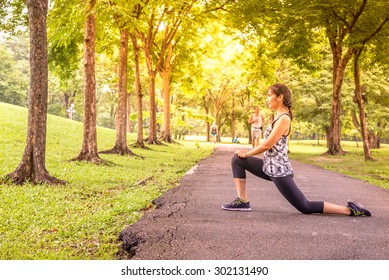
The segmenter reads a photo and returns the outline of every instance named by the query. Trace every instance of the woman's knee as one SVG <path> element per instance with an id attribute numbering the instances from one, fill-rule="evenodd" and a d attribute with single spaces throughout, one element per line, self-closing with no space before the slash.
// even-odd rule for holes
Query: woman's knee
<path id="1" fill-rule="evenodd" d="M 245 179 L 246 177 L 245 170 L 246 169 L 242 167 L 241 162 L 242 159 L 234 155 L 231 159 L 231 166 L 234 179 L 235 178 L 240 178 Z"/>
<path id="2" fill-rule="evenodd" d="M 306 202 L 299 205 L 296 205 L 295 208 L 300 212 L 303 214 L 310 214 L 314 213 L 313 209 L 310 204 L 309 202 Z"/>
<path id="3" fill-rule="evenodd" d="M 310 209 L 306 208 L 301 208 L 303 209 L 297 209 L 303 214 L 312 214 L 313 213 Z"/>
<path id="4" fill-rule="evenodd" d="M 231 166 L 234 166 L 239 165 L 239 161 L 242 159 L 240 158 L 235 155 L 233 157 L 232 155 L 231 162 Z"/>

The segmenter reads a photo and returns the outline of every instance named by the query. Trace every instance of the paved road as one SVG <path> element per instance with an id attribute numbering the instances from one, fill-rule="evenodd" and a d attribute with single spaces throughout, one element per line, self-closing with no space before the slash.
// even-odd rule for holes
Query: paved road
<path id="1" fill-rule="evenodd" d="M 187 173 L 182 180 L 180 186 L 169 191 L 157 200 L 158 209 L 147 213 L 136 223 L 125 229 L 120 235 L 123 247 L 133 253 L 132 259 L 163 260 L 221 260 L 242 259 L 299 260 L 303 259 L 328 260 L 354 259 L 389 260 L 389 191 L 346 176 L 292 160 L 297 183 L 309 199 L 326 201 L 345 205 L 348 199 L 358 200 L 372 211 L 373 217 L 353 217 L 315 214 L 303 215 L 293 208 L 281 195 L 273 184 L 250 175 L 246 178 L 252 212 L 231 212 L 222 210 L 220 206 L 231 201 L 236 197 L 230 169 L 230 158 L 238 146 L 226 145 L 218 145 L 212 155 L 199 163 L 196 169 Z M 122 258 L 129 258 L 124 253 Z"/>

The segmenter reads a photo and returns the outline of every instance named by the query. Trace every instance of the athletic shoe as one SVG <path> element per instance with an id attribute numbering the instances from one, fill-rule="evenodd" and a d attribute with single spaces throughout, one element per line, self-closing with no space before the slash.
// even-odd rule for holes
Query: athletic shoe
<path id="1" fill-rule="evenodd" d="M 348 203 L 347 205 L 351 212 L 350 216 L 361 216 L 365 215 L 367 216 L 371 216 L 371 212 L 365 207 L 359 203 L 358 202 L 348 201 Z"/>
<path id="2" fill-rule="evenodd" d="M 249 202 L 243 202 L 239 197 L 237 198 L 229 204 L 227 204 L 222 206 L 222 209 L 229 211 L 251 211 L 250 204 Z"/>

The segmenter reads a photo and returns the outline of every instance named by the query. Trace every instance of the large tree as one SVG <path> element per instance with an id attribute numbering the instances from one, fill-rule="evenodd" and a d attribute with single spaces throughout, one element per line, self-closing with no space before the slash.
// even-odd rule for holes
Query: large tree
<path id="1" fill-rule="evenodd" d="M 171 133 L 171 103 L 170 99 L 171 93 L 171 85 L 173 65 L 172 61 L 173 53 L 173 48 L 172 43 L 170 43 L 167 50 L 166 55 L 159 72 L 162 79 L 162 84 L 163 106 L 164 119 L 163 126 L 162 135 L 162 139 L 167 142 L 172 143 L 173 141 Z"/>
<path id="2" fill-rule="evenodd" d="M 143 97 L 141 79 L 140 58 L 141 52 L 141 48 L 138 41 L 137 33 L 137 24 L 139 19 L 143 12 L 143 8 L 150 0 L 141 0 L 140 3 L 135 4 L 131 16 L 134 20 L 131 30 L 129 34 L 132 44 L 133 49 L 134 71 L 135 80 L 134 81 L 134 89 L 136 98 L 137 120 L 137 139 L 135 145 L 142 148 L 146 148 L 144 143 L 143 130 Z"/>
<path id="3" fill-rule="evenodd" d="M 102 151 L 99 153 L 111 153 L 123 155 L 131 155 L 134 153 L 127 147 L 127 126 L 128 118 L 127 113 L 128 100 L 129 96 L 127 90 L 127 81 L 128 54 L 129 32 L 128 28 L 123 20 L 121 15 L 114 13 L 114 17 L 117 24 L 119 28 L 120 35 L 119 50 L 119 61 L 118 74 L 119 78 L 118 85 L 118 102 L 116 116 L 116 139 L 115 144 L 113 148 L 109 150 Z"/>
<path id="4" fill-rule="evenodd" d="M 355 127 L 362 135 L 361 129 L 362 129 L 361 120 L 361 111 L 365 115 L 367 122 L 366 120 L 367 137 L 365 136 L 368 142 L 368 147 L 372 149 L 375 148 L 380 148 L 381 136 L 387 135 L 389 124 L 389 88 L 386 71 L 382 69 L 379 65 L 374 64 L 374 67 L 369 67 L 371 69 L 365 69 L 369 66 L 363 62 L 366 58 L 361 63 L 361 69 L 358 74 L 360 78 L 360 93 L 355 92 L 354 101 L 356 104 L 361 103 L 357 106 L 362 108 L 364 110 L 352 110 L 352 120 Z M 371 58 L 371 54 L 367 55 Z"/>
<path id="5" fill-rule="evenodd" d="M 141 81 L 140 59 L 140 55 L 141 49 L 139 45 L 137 36 L 133 33 L 131 33 L 130 36 L 133 48 L 134 58 L 134 66 L 135 70 L 134 73 L 135 75 L 134 88 L 136 98 L 137 120 L 137 139 L 135 145 L 142 148 L 145 148 L 143 133 L 143 97 Z"/>
<path id="6" fill-rule="evenodd" d="M 364 21 L 367 22 L 363 25 L 364 29 L 360 28 L 359 31 L 361 33 L 358 37 L 363 38 L 353 47 L 354 66 L 353 64 L 355 87 L 355 100 L 358 105 L 360 126 L 359 130 L 362 136 L 365 160 L 373 160 L 370 150 L 367 123 L 365 110 L 364 106 L 364 102 L 362 96 L 362 87 L 360 65 L 359 61 L 363 53 L 366 46 L 375 36 L 379 35 L 380 32 L 384 31 L 386 36 L 387 34 L 386 30 L 389 20 L 389 4 L 383 5 L 377 5 L 373 11 L 369 13 L 364 17 Z"/>
<path id="7" fill-rule="evenodd" d="M 328 154 L 335 155 L 343 152 L 340 144 L 341 138 L 340 108 L 341 100 L 341 91 L 346 65 L 354 55 L 354 62 L 356 90 L 357 99 L 360 101 L 360 89 L 358 73 L 358 60 L 365 44 L 382 29 L 383 25 L 388 21 L 388 5 L 387 1 L 371 1 L 364 0 L 360 1 L 353 1 L 344 3 L 344 1 L 334 1 L 327 6 L 328 11 L 323 11 L 324 24 L 331 48 L 333 56 L 333 92 L 332 107 L 331 130 Z M 370 153 L 367 145 L 366 132 L 366 122 L 364 115 L 362 104 L 359 102 L 360 115 L 362 128 L 361 130 L 364 141 L 365 159 L 371 159 Z"/>
<path id="8" fill-rule="evenodd" d="M 101 163 L 102 161 L 98 155 L 97 142 L 96 115 L 97 115 L 96 108 L 96 90 L 95 67 L 95 48 L 96 26 L 96 18 L 93 9 L 96 4 L 96 0 L 85 0 L 86 15 L 84 34 L 84 86 L 83 90 L 84 94 L 84 123 L 82 147 L 78 156 L 72 160 L 83 160 L 95 163 Z"/>
<path id="9" fill-rule="evenodd" d="M 370 15 L 381 15 L 383 11 L 387 11 L 387 1 L 349 0 L 290 0 L 270 2 L 263 0 L 244 0 L 236 3 L 241 13 L 235 13 L 237 18 L 248 28 L 254 29 L 261 37 L 269 33 L 278 45 L 278 54 L 293 59 L 302 66 L 309 67 L 315 66 L 313 62 L 319 57 L 320 53 L 315 52 L 318 34 L 324 31 L 332 54 L 332 79 L 333 85 L 332 94 L 331 122 L 329 131 L 328 154 L 335 155 L 344 153 L 341 146 L 341 111 L 342 89 L 346 68 L 352 58 L 356 46 L 361 45 L 369 34 L 361 34 L 359 30 L 366 30 L 366 26 L 381 24 L 381 19 L 372 17 L 370 21 L 364 19 Z"/>
<path id="10" fill-rule="evenodd" d="M 163 91 L 165 103 L 164 110 L 165 118 L 164 135 L 164 139 L 171 142 L 170 129 L 170 96 L 171 63 L 174 40 L 181 26 L 183 19 L 186 17 L 196 1 L 195 0 L 182 2 L 167 0 L 165 1 L 149 1 L 144 10 L 144 19 L 146 23 L 145 28 L 137 28 L 137 36 L 141 39 L 147 67 L 149 82 L 150 117 L 149 132 L 147 143 L 152 144 L 158 144 L 157 131 L 157 123 L 156 114 L 157 110 L 156 101 L 156 77 L 159 72 L 164 80 L 164 87 Z"/>
<path id="11" fill-rule="evenodd" d="M 163 108 L 164 118 L 162 135 L 162 139 L 167 142 L 173 142 L 171 131 L 171 86 L 175 55 L 174 54 L 176 47 L 180 40 L 181 34 L 186 32 L 187 30 L 193 23 L 184 25 L 183 24 L 196 1 L 197 0 L 193 0 L 176 5 L 172 5 L 168 13 L 169 15 L 164 22 L 163 35 L 161 39 L 158 43 L 159 50 L 158 51 L 158 59 L 161 63 L 158 69 L 160 75 L 162 79 Z"/>
<path id="12" fill-rule="evenodd" d="M 137 35 L 141 40 L 143 44 L 142 47 L 144 52 L 146 63 L 148 75 L 149 83 L 148 87 L 150 116 L 149 119 L 149 131 L 147 140 L 148 144 L 160 144 L 157 138 L 156 103 L 156 94 L 155 90 L 156 76 L 161 63 L 160 61 L 155 62 L 153 54 L 155 50 L 154 51 L 156 37 L 159 31 L 165 12 L 160 6 L 152 1 L 152 3 L 148 3 L 147 9 L 148 13 L 145 13 L 145 22 L 147 23 L 145 29 L 137 28 Z"/>
<path id="13" fill-rule="evenodd" d="M 127 68 L 128 48 L 129 32 L 127 28 L 122 27 L 120 30 L 120 36 L 119 59 L 119 69 L 118 73 L 119 77 L 118 86 L 118 103 L 116 115 L 116 138 L 114 147 L 109 150 L 99 152 L 101 153 L 111 153 L 123 155 L 133 154 L 131 150 L 127 146 L 127 112 L 128 99 L 127 86 Z"/>
<path id="14" fill-rule="evenodd" d="M 347 45 L 347 40 L 353 32 L 357 29 L 357 25 L 361 16 L 365 10 L 367 0 L 359 1 L 340 1 L 334 0 L 324 1 L 303 1 L 291 0 L 284 4 L 281 8 L 283 12 L 282 18 L 286 21 L 286 25 L 278 30 L 278 40 L 283 42 L 280 46 L 279 52 L 295 58 L 298 62 L 312 52 L 315 40 L 314 37 L 320 29 L 324 29 L 332 54 L 332 80 L 333 84 L 332 93 L 332 99 L 331 120 L 328 138 L 328 147 L 327 154 L 334 155 L 345 153 L 341 146 L 341 107 L 342 87 L 344 79 L 346 67 L 352 57 L 353 53 L 352 49 Z"/>
<path id="15" fill-rule="evenodd" d="M 20 184 L 25 182 L 55 184 L 65 184 L 65 182 L 54 177 L 50 176 L 45 166 L 46 138 L 47 110 L 48 82 L 47 36 L 46 25 L 46 20 L 48 8 L 48 0 L 27 0 L 28 17 L 30 36 L 30 86 L 28 108 L 28 124 L 26 145 L 24 151 L 21 162 L 13 173 L 6 175 L 15 183 Z"/>

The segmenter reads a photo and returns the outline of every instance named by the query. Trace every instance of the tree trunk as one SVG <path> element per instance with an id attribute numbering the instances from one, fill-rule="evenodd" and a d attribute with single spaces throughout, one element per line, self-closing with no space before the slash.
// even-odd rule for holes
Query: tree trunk
<path id="1" fill-rule="evenodd" d="M 379 149 L 380 147 L 380 143 L 381 133 L 374 134 L 376 133 L 372 130 L 369 130 L 368 133 L 368 138 L 369 146 L 370 148 Z"/>
<path id="2" fill-rule="evenodd" d="M 368 135 L 367 128 L 366 117 L 363 104 L 362 96 L 362 92 L 360 78 L 360 72 L 358 62 L 360 54 L 362 50 L 359 50 L 355 53 L 354 58 L 354 73 L 355 89 L 355 93 L 357 104 L 358 104 L 360 120 L 360 130 L 363 142 L 365 161 L 369 161 L 373 160 L 373 157 L 371 156 L 370 149 L 368 141 Z"/>
<path id="3" fill-rule="evenodd" d="M 160 72 L 161 78 L 162 76 L 163 87 L 162 91 L 164 103 L 164 107 L 163 111 L 164 117 L 163 130 L 162 139 L 167 142 L 169 143 L 173 143 L 174 142 L 172 138 L 171 131 L 171 114 L 170 93 L 170 85 L 171 73 L 171 69 L 165 68 Z"/>
<path id="4" fill-rule="evenodd" d="M 126 98 L 127 105 L 126 120 L 127 126 L 126 131 L 128 132 L 132 132 L 132 123 L 129 119 L 129 118 L 131 114 L 131 106 L 130 97 L 130 93 L 127 93 L 127 100 Z"/>
<path id="5" fill-rule="evenodd" d="M 209 105 L 209 100 L 205 97 L 207 96 L 203 96 L 202 98 L 203 102 L 203 106 L 205 111 L 206 117 L 207 115 L 206 126 L 206 141 L 209 142 L 210 140 L 210 127 L 209 112 L 209 108 L 208 103 Z"/>
<path id="6" fill-rule="evenodd" d="M 153 69 L 152 54 L 152 44 L 146 44 L 151 42 L 145 41 L 144 51 L 145 53 L 146 63 L 148 71 L 149 83 L 149 108 L 150 112 L 149 121 L 149 132 L 147 140 L 147 144 L 160 144 L 157 138 L 157 134 L 156 113 L 155 88 L 156 74 L 158 72 Z"/>
<path id="7" fill-rule="evenodd" d="M 120 38 L 119 61 L 119 77 L 118 90 L 119 94 L 118 101 L 118 107 L 116 115 L 116 139 L 114 147 L 110 150 L 103 151 L 99 153 L 104 153 L 126 155 L 133 155 L 132 151 L 128 148 L 127 143 L 127 101 L 128 97 L 127 90 L 127 69 L 128 47 L 128 38 L 129 34 L 128 30 L 122 29 L 120 31 Z"/>
<path id="8" fill-rule="evenodd" d="M 151 37 L 147 37 L 147 38 L 143 36 L 143 45 L 147 69 L 148 69 L 149 87 L 148 86 L 149 94 L 149 108 L 150 112 L 149 123 L 149 133 L 147 139 L 147 144 L 160 144 L 157 137 L 156 109 L 155 92 L 155 87 L 156 75 L 158 72 L 158 65 L 154 67 L 152 54 L 153 50 L 154 39 Z"/>
<path id="9" fill-rule="evenodd" d="M 33 1 L 27 0 L 28 15 L 30 35 L 30 86 L 28 108 L 28 123 L 26 144 L 21 161 L 15 171 L 5 176 L 16 184 L 21 184 L 25 182 L 55 184 L 65 184 L 65 181 L 60 180 L 50 176 L 45 166 L 46 135 L 47 115 L 48 81 L 47 35 L 46 25 L 46 21 L 48 5 L 48 0 L 39 0 Z"/>
<path id="10" fill-rule="evenodd" d="M 330 143 L 329 141 L 331 133 L 330 130 L 331 128 L 329 126 L 325 126 L 326 138 L 326 147 L 328 148 L 330 147 Z"/>
<path id="11" fill-rule="evenodd" d="M 159 72 L 162 78 L 163 87 L 162 91 L 164 103 L 164 107 L 163 112 L 164 116 L 163 131 L 162 139 L 168 143 L 172 143 L 174 142 L 172 138 L 171 131 L 171 115 L 170 92 L 170 85 L 171 81 L 172 69 L 171 61 L 173 52 L 171 43 L 168 47 L 167 57 L 165 58 L 163 66 L 160 72 Z"/>
<path id="12" fill-rule="evenodd" d="M 92 11 L 96 3 L 96 0 L 90 0 L 87 4 L 87 17 L 85 22 L 84 39 L 84 84 L 83 88 L 84 96 L 84 124 L 82 148 L 78 156 L 72 160 L 83 160 L 98 164 L 99 163 L 103 163 L 98 154 L 97 143 L 96 118 L 96 91 L 95 68 L 95 44 L 96 22 L 96 18 Z"/>
<path id="13" fill-rule="evenodd" d="M 137 138 L 135 146 L 143 148 L 145 148 L 143 136 L 143 97 L 141 89 L 140 68 L 140 47 L 138 44 L 137 38 L 135 34 L 131 32 L 130 37 L 131 38 L 133 45 L 134 56 L 135 74 L 135 93 L 136 97 L 137 119 Z"/>
<path id="14" fill-rule="evenodd" d="M 218 129 L 218 133 L 216 138 L 216 142 L 222 142 L 221 139 L 221 133 L 223 129 L 222 130 L 223 124 L 219 124 L 216 122 Z"/>
<path id="15" fill-rule="evenodd" d="M 341 146 L 341 124 L 340 120 L 341 110 L 341 90 L 343 82 L 346 66 L 348 62 L 351 57 L 352 53 L 350 49 L 348 49 L 342 58 L 342 50 L 341 43 L 336 44 L 331 44 L 333 55 L 333 84 L 332 107 L 331 124 L 330 129 L 330 133 L 328 141 L 328 149 L 326 154 L 333 155 L 340 155 L 345 154 Z"/>
<path id="16" fill-rule="evenodd" d="M 219 112 L 220 112 L 215 104 L 214 108 L 215 112 L 215 122 L 218 128 L 218 132 L 216 137 L 216 141 L 219 142 L 221 142 L 221 127 L 222 125 L 219 120 Z"/>
<path id="17" fill-rule="evenodd" d="M 120 38 L 119 61 L 119 89 L 118 108 L 116 118 L 116 142 L 114 147 L 120 155 L 129 154 L 133 154 L 130 150 L 127 145 L 127 120 L 127 100 L 128 96 L 127 91 L 127 71 L 128 49 L 128 39 L 129 33 L 127 29 L 123 30 L 123 28 L 120 32 Z"/>
<path id="18" fill-rule="evenodd" d="M 156 72 L 152 70 L 149 70 L 149 95 L 150 105 L 149 103 L 150 109 L 149 128 L 148 141 L 147 139 L 148 144 L 160 144 L 157 137 L 157 133 L 156 112 L 155 90 Z"/>

